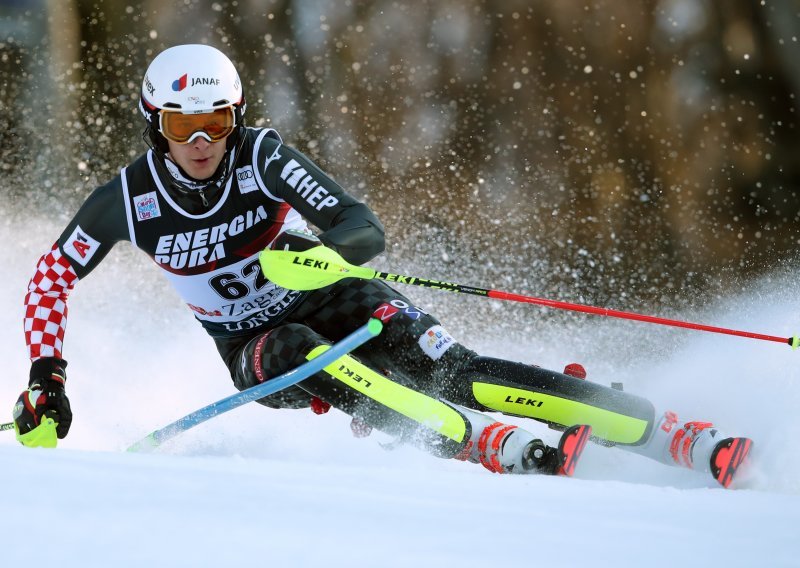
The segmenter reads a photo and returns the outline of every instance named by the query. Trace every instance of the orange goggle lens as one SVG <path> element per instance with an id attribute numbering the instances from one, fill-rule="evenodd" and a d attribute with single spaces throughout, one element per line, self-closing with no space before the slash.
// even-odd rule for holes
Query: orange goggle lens
<path id="1" fill-rule="evenodd" d="M 187 114 L 171 111 L 160 111 L 160 131 L 168 139 L 180 144 L 186 144 L 193 138 L 196 133 L 203 133 L 213 142 L 219 141 L 230 135 L 235 126 L 234 112 L 232 107 L 225 107 L 209 113 L 193 114 Z"/>

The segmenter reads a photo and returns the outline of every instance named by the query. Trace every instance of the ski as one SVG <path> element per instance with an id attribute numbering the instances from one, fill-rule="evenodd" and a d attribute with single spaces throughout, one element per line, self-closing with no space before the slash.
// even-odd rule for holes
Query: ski
<path id="1" fill-rule="evenodd" d="M 734 437 L 725 439 L 719 442 L 712 453 L 711 458 L 711 473 L 715 478 L 723 487 L 728 488 L 732 482 L 737 471 L 748 455 L 752 447 L 752 439 L 741 437 Z"/>
<path id="2" fill-rule="evenodd" d="M 575 469 L 588 440 L 589 440 L 592 429 L 590 425 L 575 425 L 566 429 L 559 442 L 557 450 L 560 464 L 556 474 L 570 477 L 574 475 Z"/>

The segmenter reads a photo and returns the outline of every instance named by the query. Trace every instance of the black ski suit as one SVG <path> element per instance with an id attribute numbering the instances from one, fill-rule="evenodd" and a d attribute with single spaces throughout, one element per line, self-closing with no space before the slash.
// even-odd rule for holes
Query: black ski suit
<path id="1" fill-rule="evenodd" d="M 227 184 L 204 196 L 178 191 L 171 186 L 171 176 L 151 150 L 126 167 L 114 179 L 91 194 L 49 252 L 41 258 L 26 299 L 25 331 L 32 361 L 44 357 L 60 357 L 66 318 L 66 298 L 70 289 L 96 267 L 116 242 L 126 240 L 147 253 L 165 274 L 215 342 L 238 390 L 252 387 L 303 363 L 312 348 L 339 340 L 377 313 L 386 324 L 382 334 L 355 352 L 354 356 L 379 375 L 424 395 L 477 410 L 492 409 L 525 416 L 543 404 L 534 397 L 544 391 L 579 399 L 592 387 L 560 374 L 516 363 L 482 357 L 457 342 L 434 317 L 382 282 L 348 279 L 318 291 L 300 292 L 283 289 L 262 277 L 257 254 L 288 229 L 305 230 L 307 220 L 319 229 L 319 239 L 353 264 L 363 264 L 384 250 L 383 227 L 368 207 L 352 198 L 303 154 L 285 145 L 273 130 L 247 128 L 237 159 L 231 151 L 225 158 L 233 173 Z M 467 418 L 464 435 L 448 436 L 436 431 L 426 432 L 425 419 L 354 389 L 323 371 L 297 385 L 258 401 L 273 408 L 305 408 L 316 397 L 382 431 L 416 442 L 438 456 L 453 457 L 464 450 L 471 436 Z M 607 388 L 593 393 L 605 398 L 619 396 Z M 611 405 L 630 406 L 630 401 L 611 401 Z M 652 406 L 636 411 L 641 415 L 652 413 Z M 479 394 L 496 387 L 507 391 Z"/>

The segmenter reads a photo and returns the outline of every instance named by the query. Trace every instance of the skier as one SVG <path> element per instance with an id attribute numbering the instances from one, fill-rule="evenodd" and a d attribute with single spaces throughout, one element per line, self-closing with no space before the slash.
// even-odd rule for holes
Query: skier
<path id="1" fill-rule="evenodd" d="M 570 474 L 591 429 L 597 438 L 663 462 L 710 472 L 726 487 L 751 445 L 746 438 L 728 438 L 709 423 L 681 423 L 672 412 L 657 414 L 650 401 L 583 380 L 581 367 L 573 364 L 566 374 L 479 355 L 457 342 L 438 320 L 381 281 L 347 279 L 319 290 L 302 292 L 278 287 L 262 275 L 257 256 L 264 247 L 300 251 L 322 244 L 354 264 L 364 264 L 384 250 L 384 228 L 371 210 L 348 194 L 305 155 L 284 144 L 275 129 L 245 127 L 246 106 L 242 83 L 232 62 L 217 49 L 204 45 L 181 45 L 164 50 L 150 63 L 141 85 L 140 110 L 146 122 L 147 151 L 90 195 L 49 251 L 41 257 L 25 297 L 25 336 L 32 362 L 28 389 L 21 394 L 13 412 L 18 439 L 25 445 L 54 445 L 69 432 L 73 414 L 65 391 L 66 378 L 63 345 L 69 291 L 101 262 L 116 242 L 127 241 L 147 253 L 168 278 L 215 343 L 237 389 L 243 390 L 286 372 L 375 317 L 384 321 L 384 333 L 341 360 L 340 371 L 322 371 L 294 386 L 258 401 L 267 407 L 286 409 L 308 408 L 322 414 L 332 406 L 353 416 L 354 432 L 377 428 L 441 457 L 479 462 L 492 472 Z M 544 421 L 565 432 L 556 448 L 523 429 L 497 421 L 483 412 L 492 411 Z M 306 222 L 319 229 L 315 237 Z"/>

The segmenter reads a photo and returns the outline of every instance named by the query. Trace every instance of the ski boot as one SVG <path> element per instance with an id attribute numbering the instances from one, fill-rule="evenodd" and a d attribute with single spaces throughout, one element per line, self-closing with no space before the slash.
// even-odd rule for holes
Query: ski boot
<path id="1" fill-rule="evenodd" d="M 492 473 L 518 473 L 522 474 L 535 473 L 570 476 L 574 474 L 575 468 L 591 432 L 591 426 L 575 425 L 565 430 L 556 449 L 548 446 L 541 440 L 519 427 L 494 421 L 490 417 L 461 408 L 459 410 L 466 415 L 472 426 L 472 435 L 464 450 L 455 458 L 481 464 Z"/>
<path id="2" fill-rule="evenodd" d="M 680 425 L 676 413 L 667 411 L 659 422 L 649 442 L 643 447 L 641 452 L 661 462 L 709 473 L 726 489 L 730 486 L 738 469 L 745 460 L 752 447 L 752 440 L 742 437 L 729 437 L 709 422 L 690 421 Z"/>

